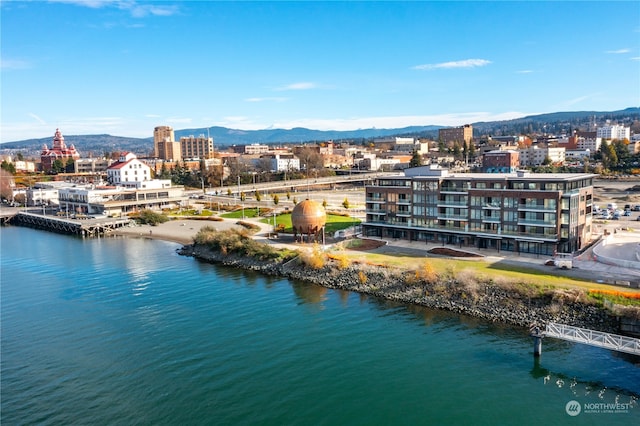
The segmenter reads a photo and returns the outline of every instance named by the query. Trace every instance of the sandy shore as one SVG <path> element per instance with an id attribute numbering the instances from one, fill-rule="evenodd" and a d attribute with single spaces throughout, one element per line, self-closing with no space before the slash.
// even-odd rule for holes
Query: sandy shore
<path id="1" fill-rule="evenodd" d="M 119 228 L 111 234 L 114 235 L 165 240 L 187 245 L 193 243 L 193 239 L 200 229 L 205 226 L 211 226 L 218 230 L 224 230 L 232 228 L 240 228 L 241 226 L 237 224 L 237 220 L 210 221 L 206 220 L 176 219 L 155 226 L 147 225 L 140 225 L 132 227 Z"/>

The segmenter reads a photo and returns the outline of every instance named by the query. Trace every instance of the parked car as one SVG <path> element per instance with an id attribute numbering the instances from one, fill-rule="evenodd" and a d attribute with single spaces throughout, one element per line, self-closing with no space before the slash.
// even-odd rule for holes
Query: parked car
<path id="1" fill-rule="evenodd" d="M 640 211 L 640 205 L 635 205 L 633 209 L 635 211 Z"/>
<path id="2" fill-rule="evenodd" d="M 636 220 L 639 221 L 640 221 L 640 216 L 638 216 Z"/>
<path id="3" fill-rule="evenodd" d="M 623 216 L 631 216 L 631 210 L 625 210 L 625 213 L 624 211 Z"/>

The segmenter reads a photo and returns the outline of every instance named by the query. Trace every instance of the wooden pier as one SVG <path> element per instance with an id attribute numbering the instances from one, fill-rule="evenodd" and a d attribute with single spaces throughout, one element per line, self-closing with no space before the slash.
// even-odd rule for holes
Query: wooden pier
<path id="1" fill-rule="evenodd" d="M 91 237 L 105 235 L 118 228 L 128 226 L 132 223 L 130 218 L 98 218 L 76 219 L 38 214 L 24 211 L 19 211 L 8 219 L 8 223 L 20 226 L 24 226 L 39 229 L 65 234 L 79 235 L 85 237 Z"/>

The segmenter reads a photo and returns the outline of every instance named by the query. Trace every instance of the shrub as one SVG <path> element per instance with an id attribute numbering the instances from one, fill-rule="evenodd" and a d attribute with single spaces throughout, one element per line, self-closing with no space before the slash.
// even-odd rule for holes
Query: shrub
<path id="1" fill-rule="evenodd" d="M 232 254 L 251 257 L 261 260 L 270 260 L 288 258 L 292 258 L 293 254 L 290 250 L 278 250 L 267 244 L 261 243 L 251 238 L 246 230 L 233 229 L 222 231 L 218 231 L 209 226 L 205 226 L 198 232 L 194 238 L 195 244 L 205 245 L 213 250 L 220 251 L 223 255 Z"/>
<path id="2" fill-rule="evenodd" d="M 312 250 L 309 250 L 302 253 L 300 257 L 302 262 L 306 265 L 314 269 L 320 269 L 324 267 L 326 258 L 319 248 L 317 244 L 315 244 Z"/>
<path id="3" fill-rule="evenodd" d="M 358 273 L 358 278 L 360 283 L 362 284 L 366 284 L 368 280 L 366 274 L 365 275 L 364 271 L 360 270 Z"/>
<path id="4" fill-rule="evenodd" d="M 138 223 L 143 224 L 148 224 L 154 226 L 158 225 L 157 224 L 166 222 L 169 220 L 168 217 L 160 213 L 157 213 L 148 209 L 140 211 L 138 215 L 135 219 Z"/>

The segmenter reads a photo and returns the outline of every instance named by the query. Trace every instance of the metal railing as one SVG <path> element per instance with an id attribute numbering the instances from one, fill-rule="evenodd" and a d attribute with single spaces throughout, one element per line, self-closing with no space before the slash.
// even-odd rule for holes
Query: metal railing
<path id="1" fill-rule="evenodd" d="M 595 346 L 636 355 L 640 355 L 640 339 L 608 333 L 561 324 L 555 323 L 547 323 L 545 331 L 545 336 L 558 338 L 564 340 Z"/>

